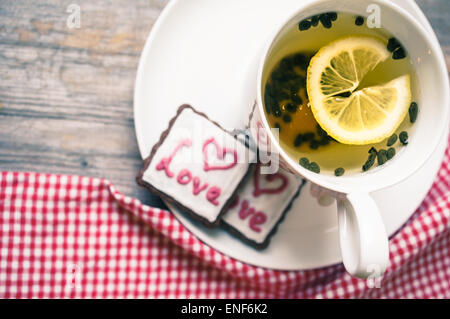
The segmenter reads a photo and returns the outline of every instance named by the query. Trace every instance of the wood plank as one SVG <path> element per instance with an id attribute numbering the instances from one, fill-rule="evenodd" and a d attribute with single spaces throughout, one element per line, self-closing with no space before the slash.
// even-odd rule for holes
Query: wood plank
<path id="1" fill-rule="evenodd" d="M 151 196 L 135 184 L 135 176 L 141 165 L 141 161 L 134 133 L 132 102 L 135 76 L 141 51 L 151 27 L 167 1 L 77 1 L 81 9 L 81 29 L 70 29 L 66 26 L 68 1 L 42 1 L 35 3 L 21 0 L 0 4 L 0 99 L 1 106 L 0 113 L 0 170 L 38 171 L 52 173 L 75 174 L 106 178 L 115 183 L 119 190 L 153 205 L 162 206 L 161 200 Z"/>
<path id="2" fill-rule="evenodd" d="M 450 70 L 450 22 L 448 17 L 450 10 L 450 1 L 446 0 L 415 0 L 419 6 L 423 11 L 433 28 L 436 34 L 441 45 L 446 58 L 447 70 Z"/>

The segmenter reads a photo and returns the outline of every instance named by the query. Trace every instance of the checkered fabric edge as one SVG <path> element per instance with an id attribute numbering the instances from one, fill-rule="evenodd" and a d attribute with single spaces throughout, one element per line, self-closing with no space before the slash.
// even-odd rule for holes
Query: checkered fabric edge
<path id="1" fill-rule="evenodd" d="M 345 272 L 341 264 L 319 269 L 303 271 L 278 271 L 251 266 L 224 255 L 205 244 L 190 233 L 170 212 L 144 205 L 138 200 L 123 195 L 107 180 L 83 177 L 32 173 L 4 172 L 0 174 L 0 297 L 5 298 L 450 298 L 450 152 L 447 148 L 444 161 L 434 184 L 425 200 L 408 222 L 390 241 L 391 265 L 381 280 L 362 280 L 353 278 Z"/>

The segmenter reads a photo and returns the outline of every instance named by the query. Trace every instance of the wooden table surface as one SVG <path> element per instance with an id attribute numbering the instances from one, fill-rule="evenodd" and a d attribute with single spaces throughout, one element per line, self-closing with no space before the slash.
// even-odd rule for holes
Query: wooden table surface
<path id="1" fill-rule="evenodd" d="M 142 163 L 135 137 L 133 118 L 133 93 L 135 76 L 141 51 L 150 30 L 168 0 L 68 0 L 40 0 L 0 0 L 0 171 L 34 171 L 38 172 L 72 174 L 105 178 L 111 180 L 121 192 L 138 198 L 148 204 L 162 206 L 161 201 L 136 185 L 135 176 Z M 450 0 L 416 0 L 434 27 L 445 54 L 448 70 L 450 65 Z M 74 3 L 80 6 L 81 12 L 81 28 L 67 28 L 68 6 Z"/>

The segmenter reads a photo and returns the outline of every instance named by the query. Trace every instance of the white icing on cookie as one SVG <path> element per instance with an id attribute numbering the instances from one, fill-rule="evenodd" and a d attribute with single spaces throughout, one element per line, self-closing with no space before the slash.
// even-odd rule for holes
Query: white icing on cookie
<path id="1" fill-rule="evenodd" d="M 247 172 L 251 163 L 255 162 L 256 154 L 250 151 L 240 142 L 204 117 L 196 113 L 190 108 L 186 108 L 181 111 L 163 142 L 156 151 L 148 167 L 143 175 L 143 180 L 184 206 L 211 223 L 215 223 L 224 206 L 233 194 Z"/>
<path id="2" fill-rule="evenodd" d="M 285 171 L 281 170 L 275 174 L 267 175 L 260 174 L 260 166 L 259 164 L 247 181 L 239 188 L 232 205 L 222 218 L 224 222 L 233 228 L 246 238 L 258 244 L 263 243 L 280 220 L 285 211 L 298 192 L 300 187 L 303 183 L 302 179 L 295 176 Z"/>

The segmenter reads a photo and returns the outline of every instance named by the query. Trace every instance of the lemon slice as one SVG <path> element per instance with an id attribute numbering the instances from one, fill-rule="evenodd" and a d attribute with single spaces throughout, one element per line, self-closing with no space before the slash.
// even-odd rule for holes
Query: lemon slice
<path id="1" fill-rule="evenodd" d="M 362 145 L 380 142 L 391 135 L 398 127 L 406 115 L 411 101 L 410 76 L 406 75 L 381 85 L 358 89 L 362 79 L 380 63 L 387 59 L 390 55 L 385 43 L 373 37 L 361 36 L 355 36 L 337 40 L 322 48 L 312 59 L 308 68 L 307 87 L 311 109 L 316 120 L 327 133 L 339 142 L 346 144 Z"/>

